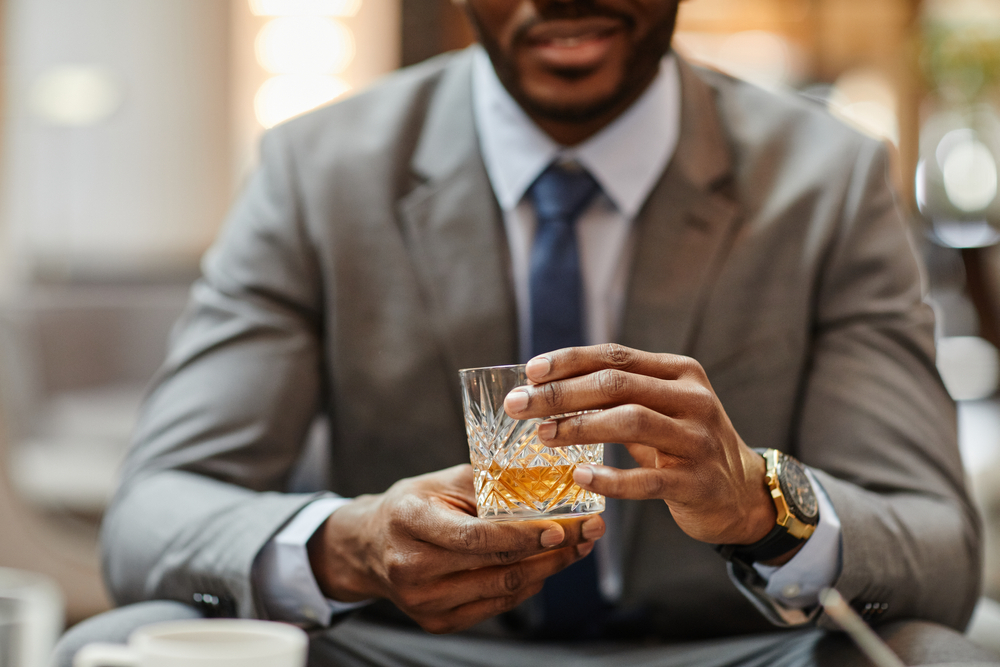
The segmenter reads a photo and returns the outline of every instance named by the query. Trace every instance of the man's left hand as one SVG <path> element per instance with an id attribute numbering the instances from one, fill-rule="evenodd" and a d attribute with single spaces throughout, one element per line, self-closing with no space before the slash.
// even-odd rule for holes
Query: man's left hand
<path id="1" fill-rule="evenodd" d="M 679 526 L 693 538 L 710 543 L 749 544 L 761 539 L 775 526 L 776 512 L 764 482 L 765 466 L 763 458 L 746 445 L 735 430 L 699 362 L 679 355 L 646 353 L 614 344 L 587 347 L 567 348 L 533 358 L 527 365 L 527 374 L 532 385 L 512 390 L 505 400 L 506 413 L 518 419 L 537 418 L 547 419 L 537 428 L 540 441 L 551 447 L 608 442 L 623 443 L 641 467 L 625 470 L 602 466 L 581 466 L 576 469 L 574 480 L 582 487 L 613 498 L 664 500 Z M 556 419 L 550 416 L 591 410 L 601 410 Z"/>

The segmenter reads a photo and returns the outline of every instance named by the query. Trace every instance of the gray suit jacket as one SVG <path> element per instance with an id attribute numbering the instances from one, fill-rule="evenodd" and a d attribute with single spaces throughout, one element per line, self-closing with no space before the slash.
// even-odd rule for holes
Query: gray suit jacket
<path id="1" fill-rule="evenodd" d="M 330 421 L 331 491 L 347 496 L 382 491 L 398 479 L 468 461 L 456 370 L 516 361 L 516 317 L 502 220 L 479 153 L 470 105 L 470 54 L 457 53 L 397 73 L 367 92 L 279 127 L 264 139 L 262 165 L 239 200 L 220 239 L 209 254 L 161 374 L 149 395 L 122 482 L 103 529 L 106 578 L 118 603 L 207 592 L 234 601 L 241 616 L 262 615 L 250 575 L 255 557 L 267 540 L 316 495 L 284 493 L 312 419 L 324 413 Z M 750 446 L 783 448 L 815 468 L 842 521 L 843 550 L 838 589 L 855 604 L 888 604 L 881 618 L 919 617 L 962 627 L 978 594 L 980 562 L 978 522 L 964 489 L 953 408 L 933 365 L 932 313 L 922 300 L 918 268 L 888 182 L 886 152 L 804 100 L 775 97 L 740 81 L 682 65 L 682 136 L 676 154 L 636 221 L 638 238 L 620 342 L 643 350 L 689 354 L 701 362 L 737 429 Z M 770 627 L 729 580 L 721 558 L 677 529 L 664 502 L 627 502 L 623 520 L 624 604 L 648 606 L 663 636 L 703 636 L 755 631 Z"/>

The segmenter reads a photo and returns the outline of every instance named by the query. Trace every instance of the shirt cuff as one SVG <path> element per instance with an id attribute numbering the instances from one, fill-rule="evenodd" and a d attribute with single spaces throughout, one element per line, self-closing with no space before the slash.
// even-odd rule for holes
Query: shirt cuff
<path id="1" fill-rule="evenodd" d="M 368 601 L 346 603 L 325 598 L 312 571 L 307 550 L 307 542 L 332 513 L 351 500 L 338 497 L 323 497 L 308 504 L 278 533 L 264 546 L 254 565 L 253 576 L 261 601 L 271 620 L 310 625 L 330 625 L 332 617 L 366 605 Z"/>
<path id="2" fill-rule="evenodd" d="M 807 624 L 817 616 L 819 592 L 834 583 L 841 570 L 842 556 L 841 522 L 826 492 L 810 470 L 805 468 L 818 500 L 820 518 L 816 530 L 792 559 L 780 567 L 753 564 L 753 570 L 743 571 L 730 566 L 731 577 L 744 594 L 773 622 L 782 626 Z"/>

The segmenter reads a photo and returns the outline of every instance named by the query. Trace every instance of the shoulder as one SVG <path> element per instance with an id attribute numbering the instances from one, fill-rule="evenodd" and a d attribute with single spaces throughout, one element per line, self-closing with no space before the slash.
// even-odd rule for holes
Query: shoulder
<path id="1" fill-rule="evenodd" d="M 441 55 L 417 65 L 396 71 L 358 94 L 310 112 L 279 125 L 268 132 L 264 141 L 266 154 L 268 144 L 279 144 L 295 163 L 305 163 L 318 168 L 331 160 L 338 162 L 360 159 L 378 162 L 379 156 L 396 160 L 417 142 L 435 91 L 446 77 L 461 77 L 469 70 L 471 58 L 466 51 Z"/>
<path id="2" fill-rule="evenodd" d="M 857 151 L 865 144 L 879 143 L 831 115 L 825 106 L 792 90 L 770 91 L 714 70 L 697 67 L 694 72 L 715 92 L 719 114 L 733 142 L 744 151 L 758 146 L 781 145 L 788 149 L 807 148 L 812 151 L 822 150 L 825 156 L 844 151 Z"/>
<path id="3" fill-rule="evenodd" d="M 816 190 L 846 193 L 857 170 L 884 168 L 885 150 L 883 143 L 860 132 L 831 115 L 824 105 L 791 91 L 772 92 L 713 70 L 696 68 L 696 73 L 713 91 L 721 124 L 731 151 L 737 183 L 755 184 L 752 190 L 761 193 L 787 192 L 790 196 Z"/>

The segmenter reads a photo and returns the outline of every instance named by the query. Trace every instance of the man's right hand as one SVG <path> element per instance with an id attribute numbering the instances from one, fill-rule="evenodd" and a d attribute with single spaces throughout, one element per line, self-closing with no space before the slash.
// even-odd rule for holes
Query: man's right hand
<path id="1" fill-rule="evenodd" d="M 311 566 L 323 593 L 331 599 L 348 602 L 380 597 L 388 598 L 430 633 L 457 632 L 512 608 L 541 590 L 544 580 L 589 553 L 606 528 L 600 516 L 556 521 L 491 522 L 477 518 L 471 466 L 463 465 L 397 482 L 383 494 L 359 497 L 334 512 L 308 543 Z"/>

